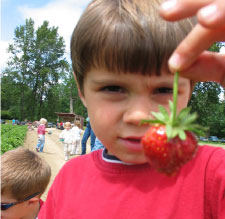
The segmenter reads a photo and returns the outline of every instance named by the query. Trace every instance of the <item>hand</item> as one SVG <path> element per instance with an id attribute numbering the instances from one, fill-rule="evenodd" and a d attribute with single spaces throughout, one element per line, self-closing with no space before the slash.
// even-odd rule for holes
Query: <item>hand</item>
<path id="1" fill-rule="evenodd" d="M 225 54 L 204 51 L 209 48 L 214 42 L 225 41 L 225 4 L 224 0 L 167 0 L 161 5 L 160 12 L 161 16 L 166 20 L 173 21 L 196 15 L 198 19 L 198 23 L 184 40 L 179 45 L 172 55 L 169 61 L 169 65 L 171 72 L 180 71 L 181 75 L 195 81 L 216 81 L 225 87 Z"/>

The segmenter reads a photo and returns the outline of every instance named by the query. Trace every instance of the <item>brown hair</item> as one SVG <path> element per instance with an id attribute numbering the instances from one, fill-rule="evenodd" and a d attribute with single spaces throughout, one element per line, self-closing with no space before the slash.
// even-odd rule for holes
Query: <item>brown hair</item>
<path id="1" fill-rule="evenodd" d="M 161 0 L 93 0 L 87 7 L 77 24 L 74 30 L 71 41 L 71 56 L 74 73 L 81 91 L 83 94 L 83 81 L 86 73 L 92 68 L 102 68 L 111 72 L 124 73 L 128 72 L 135 73 L 140 72 L 143 74 L 153 74 L 154 70 L 158 76 L 162 67 L 179 43 L 190 31 L 193 27 L 194 19 L 186 19 L 179 22 L 166 22 L 160 17 L 158 11 Z"/>
<path id="2" fill-rule="evenodd" d="M 28 196 L 33 194 L 37 192 L 44 193 L 50 180 L 51 174 L 51 169 L 48 163 L 44 160 L 36 153 L 27 149 L 22 147 L 17 148 L 6 152 L 1 156 L 1 194 L 10 193 L 13 197 L 19 201 L 22 200 Z"/>

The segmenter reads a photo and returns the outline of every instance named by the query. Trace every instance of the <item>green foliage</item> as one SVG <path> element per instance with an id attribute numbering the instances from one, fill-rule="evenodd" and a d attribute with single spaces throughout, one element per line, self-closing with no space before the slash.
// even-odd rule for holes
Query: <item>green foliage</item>
<path id="1" fill-rule="evenodd" d="M 197 83 L 192 94 L 189 104 L 192 108 L 192 112 L 197 112 L 198 116 L 197 120 L 199 124 L 203 125 L 201 126 L 209 127 L 207 135 L 210 136 L 210 135 L 214 135 L 220 137 L 225 137 L 225 100 L 220 95 L 225 94 L 225 90 L 218 84 L 214 82 L 200 82 L 202 83 Z M 212 45 L 209 49 L 209 51 L 215 52 L 219 52 L 221 47 L 223 46 L 223 44 L 219 42 L 217 42 Z"/>
<path id="2" fill-rule="evenodd" d="M 222 46 L 223 46 L 221 42 L 217 42 L 213 44 L 209 49 L 209 51 L 215 52 L 219 52 Z"/>
<path id="3" fill-rule="evenodd" d="M 19 146 L 23 145 L 24 140 L 26 136 L 27 130 L 27 126 L 22 126 L 7 124 L 2 124 L 1 127 L 1 154 L 9 150 L 11 150 Z"/>
<path id="4" fill-rule="evenodd" d="M 63 38 L 59 36 L 57 27 L 49 27 L 49 24 L 46 20 L 35 32 L 34 27 L 34 21 L 31 19 L 27 19 L 24 25 L 17 27 L 16 26 L 13 43 L 9 44 L 8 50 L 10 57 L 7 64 L 7 68 L 3 70 L 2 79 L 1 101 L 2 110 L 7 111 L 11 117 L 21 120 L 32 120 L 30 121 L 38 120 L 42 117 L 46 118 L 49 121 L 56 121 L 57 117 L 56 112 L 68 112 L 73 111 L 77 114 L 87 117 L 87 112 L 80 100 L 74 78 L 73 77 L 72 70 L 65 58 L 65 44 Z"/>
<path id="5" fill-rule="evenodd" d="M 31 121 L 38 120 L 43 116 L 49 120 L 56 120 L 56 116 L 55 112 L 69 112 L 69 105 L 68 97 L 64 98 L 66 96 L 59 90 L 64 90 L 67 84 L 60 81 L 64 82 L 66 78 L 71 79 L 74 84 L 74 79 L 68 76 L 70 73 L 69 65 L 65 58 L 65 44 L 63 38 L 58 35 L 58 27 L 49 27 L 49 24 L 46 20 L 35 32 L 34 27 L 34 21 L 31 19 L 27 19 L 24 25 L 17 27 L 16 26 L 13 43 L 9 44 L 8 51 L 11 57 L 8 59 L 7 68 L 3 71 L 2 78 L 2 109 L 9 112 L 13 117 L 22 121 L 26 119 Z M 77 92 L 72 92 L 73 98 L 78 98 Z"/>
<path id="6" fill-rule="evenodd" d="M 1 110 L 1 118 L 4 119 L 12 119 L 12 117 L 10 111 L 6 110 Z"/>
<path id="7" fill-rule="evenodd" d="M 224 130 L 225 132 L 225 100 L 219 98 L 219 97 L 224 91 L 224 89 L 218 84 L 214 82 L 200 82 L 202 83 L 197 83 L 193 92 L 190 100 L 189 105 L 193 109 L 190 111 L 195 112 L 197 112 L 198 116 L 197 120 L 199 124 L 200 124 L 205 127 L 209 127 L 207 135 L 210 136 L 210 135 L 214 135 L 220 137 L 225 137 Z"/>

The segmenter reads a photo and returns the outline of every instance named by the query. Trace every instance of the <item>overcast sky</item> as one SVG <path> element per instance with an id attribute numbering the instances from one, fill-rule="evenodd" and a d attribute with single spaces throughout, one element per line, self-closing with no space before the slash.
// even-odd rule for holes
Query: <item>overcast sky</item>
<path id="1" fill-rule="evenodd" d="M 69 50 L 70 38 L 73 30 L 81 14 L 87 5 L 91 0 L 1 0 L 1 29 L 0 52 L 0 70 L 4 69 L 8 56 L 6 49 L 11 41 L 12 42 L 14 35 L 14 31 L 16 27 L 25 24 L 25 19 L 30 18 L 34 19 L 35 25 L 35 29 L 42 24 L 44 20 L 49 21 L 49 26 L 59 27 L 58 31 L 60 35 L 64 38 L 66 45 L 66 51 L 69 55 Z M 223 49 L 225 53 L 225 46 Z"/>

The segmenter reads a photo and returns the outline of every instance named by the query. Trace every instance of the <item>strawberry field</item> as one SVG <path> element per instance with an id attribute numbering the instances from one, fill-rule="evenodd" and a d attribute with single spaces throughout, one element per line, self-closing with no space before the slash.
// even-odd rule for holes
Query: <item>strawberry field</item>
<path id="1" fill-rule="evenodd" d="M 26 136 L 27 130 L 27 126 L 22 126 L 7 124 L 2 124 L 1 127 L 1 154 L 9 150 L 11 150 L 19 146 L 23 145 L 24 140 Z"/>

